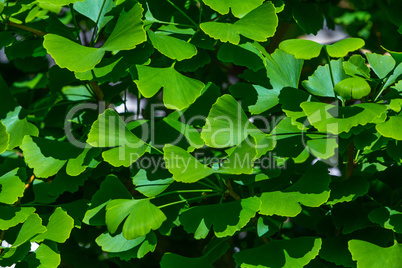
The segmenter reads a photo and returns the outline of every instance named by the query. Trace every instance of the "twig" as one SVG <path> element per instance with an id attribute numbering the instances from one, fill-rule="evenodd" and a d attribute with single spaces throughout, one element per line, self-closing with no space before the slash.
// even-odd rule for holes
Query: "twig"
<path id="1" fill-rule="evenodd" d="M 8 21 L 7 24 L 11 26 L 25 30 L 35 34 L 35 35 L 44 36 L 48 33 L 38 30 L 37 30 L 27 26 Z"/>
<path id="2" fill-rule="evenodd" d="M 234 190 L 229 179 L 228 178 L 225 182 L 227 187 L 229 191 L 228 194 L 234 198 L 236 200 L 241 200 L 241 198 Z"/>

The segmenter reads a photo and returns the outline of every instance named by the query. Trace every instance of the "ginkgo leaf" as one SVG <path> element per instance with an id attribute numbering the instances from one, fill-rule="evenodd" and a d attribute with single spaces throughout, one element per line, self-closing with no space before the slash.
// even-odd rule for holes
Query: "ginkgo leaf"
<path id="1" fill-rule="evenodd" d="M 390 138 L 397 140 L 402 140 L 402 116 L 390 116 L 388 121 L 381 123 L 376 125 L 376 129 L 382 136 Z"/>
<path id="2" fill-rule="evenodd" d="M 330 191 L 329 186 L 331 179 L 326 165 L 320 162 L 318 162 L 306 171 L 298 181 L 282 191 L 265 192 L 260 196 L 261 204 L 260 214 L 267 215 L 267 216 L 274 215 L 289 217 L 294 217 L 299 214 L 302 210 L 301 204 L 308 207 L 318 207 L 326 202 L 330 195 Z"/>
<path id="3" fill-rule="evenodd" d="M 38 214 L 34 213 L 32 213 L 23 224 L 19 232 L 15 241 L 11 247 L 15 248 L 19 246 L 33 238 L 33 237 L 38 234 L 43 233 L 47 230 L 46 229 L 42 224 L 42 220 Z"/>
<path id="4" fill-rule="evenodd" d="M 328 199 L 327 204 L 332 205 L 339 203 L 345 202 L 349 202 L 367 193 L 369 189 L 369 184 L 366 178 L 359 177 L 353 177 L 345 181 L 331 182 L 330 186 L 331 192 L 329 200 Z"/>
<path id="5" fill-rule="evenodd" d="M 352 55 L 349 59 L 348 61 L 343 62 L 343 67 L 345 71 L 346 74 L 354 77 L 356 76 L 360 76 L 366 78 L 370 78 L 370 69 L 366 64 L 366 62 L 364 58 L 360 55 Z"/>
<path id="6" fill-rule="evenodd" d="M 384 248 L 371 243 L 366 241 L 358 240 L 353 239 L 348 242 L 349 249 L 352 255 L 353 260 L 357 261 L 357 268 L 372 267 L 383 267 L 396 268 L 401 266 L 402 260 L 402 248 L 401 244 L 395 243 L 393 246 Z"/>
<path id="7" fill-rule="evenodd" d="M 370 66 L 380 79 L 382 79 L 386 77 L 394 68 L 396 64 L 396 62 L 391 56 L 387 55 L 382 55 L 374 53 L 366 53 L 366 56 Z"/>
<path id="8" fill-rule="evenodd" d="M 183 212 L 180 216 L 180 221 L 184 228 L 189 233 L 194 233 L 194 237 L 197 239 L 202 239 L 207 236 L 212 226 L 216 236 L 221 237 L 232 235 L 237 231 L 241 230 L 250 220 L 256 213 L 259 209 L 260 203 L 259 198 L 254 197 L 225 203 L 193 207 Z"/>
<path id="9" fill-rule="evenodd" d="M 98 23 L 98 32 L 111 20 L 114 18 L 111 16 L 105 16 L 105 14 L 109 12 L 113 7 L 114 5 L 112 0 L 99 1 L 97 0 L 84 0 L 86 1 L 81 1 L 74 3 L 74 6 L 73 6 L 76 11 L 89 18 L 95 23 Z"/>
<path id="10" fill-rule="evenodd" d="M 21 145 L 24 137 L 27 135 L 38 136 L 39 132 L 38 128 L 33 124 L 28 122 L 26 118 L 20 119 L 19 115 L 21 112 L 22 107 L 16 107 L 15 110 L 8 112 L 5 119 L 2 120 L 2 122 L 7 129 L 7 133 L 9 134 L 9 144 L 7 150 L 11 150 Z"/>
<path id="11" fill-rule="evenodd" d="M 105 54 L 105 50 L 90 47 L 86 47 L 79 44 L 64 37 L 53 34 L 48 34 L 44 36 L 44 41 L 43 45 L 55 61 L 58 66 L 69 69 L 71 71 L 81 72 L 85 72 L 90 70 L 94 68 L 101 60 Z"/>
<path id="12" fill-rule="evenodd" d="M 300 106 L 308 117 L 309 122 L 321 132 L 328 132 L 334 134 L 338 134 L 344 132 L 349 132 L 354 127 L 361 125 L 363 126 L 369 123 L 379 123 L 384 122 L 386 118 L 384 114 L 388 108 L 384 105 L 369 103 L 364 103 L 346 107 L 341 107 L 330 104 L 314 102 L 303 102 Z"/>
<path id="13" fill-rule="evenodd" d="M 161 193 L 169 187 L 174 181 L 174 179 L 172 178 L 154 180 L 150 180 L 147 178 L 147 174 L 146 170 L 141 169 L 132 179 L 133 179 L 133 183 L 136 187 L 136 190 L 148 197 L 153 197 Z"/>
<path id="14" fill-rule="evenodd" d="M 150 40 L 155 48 L 164 55 L 172 59 L 180 61 L 191 58 L 197 54 L 197 48 L 192 44 L 177 38 L 168 35 L 162 32 L 156 32 L 148 31 L 148 35 Z"/>
<path id="15" fill-rule="evenodd" d="M 252 135 L 260 132 L 248 119 L 238 102 L 230 95 L 224 95 L 218 99 L 211 109 L 206 120 L 206 123 L 201 132 L 201 137 L 208 146 L 215 148 L 222 148 L 234 146 L 240 144 L 249 134 Z"/>
<path id="16" fill-rule="evenodd" d="M 26 176 L 24 168 L 16 168 L 0 177 L 0 186 L 1 184 L 0 193 L 0 203 L 13 204 L 18 201 L 19 198 L 22 197 L 25 190 L 25 183 L 23 183 L 21 179 L 25 180 L 24 176 Z"/>
<path id="17" fill-rule="evenodd" d="M 37 267 L 57 267 L 60 265 L 61 261 L 61 257 L 58 251 L 57 252 L 57 248 L 56 244 L 52 243 L 41 243 L 34 253 L 37 260 L 39 260 L 40 264 L 41 265 Z M 52 245 L 52 247 L 51 248 L 48 244 Z"/>
<path id="18" fill-rule="evenodd" d="M 358 77 L 350 77 L 352 78 L 347 78 L 341 81 L 335 85 L 334 90 L 335 92 L 345 100 L 348 100 L 352 98 L 355 99 L 360 99 L 366 96 L 371 92 L 371 88 L 367 81 L 365 79 Z"/>
<path id="19" fill-rule="evenodd" d="M 0 154 L 7 150 L 7 149 L 9 146 L 10 135 L 9 134 L 5 125 L 1 122 L 0 123 Z"/>
<path id="20" fill-rule="evenodd" d="M 202 82 L 192 78 L 187 77 L 176 71 L 173 66 L 166 68 L 157 68 L 146 66 L 138 66 L 137 64 L 138 78 L 139 79 L 134 81 L 137 85 L 142 95 L 149 98 L 155 95 L 162 87 L 164 88 L 163 101 L 167 108 L 181 110 L 188 107 L 190 105 L 200 96 L 202 91 L 205 86 Z"/>
<path id="21" fill-rule="evenodd" d="M 334 90 L 334 86 L 332 82 L 331 74 L 328 63 L 326 65 L 318 67 L 313 74 L 314 75 L 309 76 L 308 80 L 302 82 L 303 87 L 310 93 L 317 96 L 328 97 L 334 97 L 335 95 Z M 338 60 L 333 60 L 329 63 L 331 63 L 332 75 L 335 85 L 341 81 L 347 78 L 343 68 L 343 59 Z"/>
<path id="22" fill-rule="evenodd" d="M 364 46 L 365 42 L 359 38 L 347 38 L 330 45 L 324 45 L 310 40 L 298 39 L 291 39 L 283 41 L 279 46 L 280 49 L 288 53 L 294 55 L 298 59 L 304 59 L 308 60 L 313 58 L 318 57 L 323 47 L 325 47 L 328 54 L 332 57 L 345 57 L 349 52 L 354 51 Z"/>
<path id="23" fill-rule="evenodd" d="M 123 236 L 128 240 L 135 239 L 139 237 L 144 236 L 152 230 L 157 230 L 167 218 L 164 213 L 147 199 L 135 200 L 117 199 L 109 202 L 106 207 L 106 222 L 109 232 L 113 234 L 124 219 L 127 218 L 123 226 Z"/>
<path id="24" fill-rule="evenodd" d="M 40 242 L 46 239 L 54 241 L 58 243 L 64 243 L 70 236 L 70 234 L 74 226 L 74 222 L 73 218 L 68 215 L 61 207 L 58 207 L 49 218 L 49 221 L 46 227 L 47 230 L 43 233 L 42 233 L 35 237 L 35 242 Z"/>
<path id="25" fill-rule="evenodd" d="M 203 0 L 204 3 L 209 6 L 214 10 L 218 12 L 223 15 L 229 13 L 229 9 L 231 11 L 233 15 L 239 18 L 243 17 L 245 15 L 262 4 L 263 0 L 252 0 L 248 1 L 236 0 Z"/>
<path id="26" fill-rule="evenodd" d="M 228 43 L 223 44 L 220 48 L 217 55 L 218 59 L 224 62 L 232 62 L 237 65 L 244 66 L 255 71 L 257 71 L 265 67 L 263 63 L 264 59 L 261 53 L 257 48 L 255 44 L 248 42 L 247 43 L 235 45 Z"/>
<path id="27" fill-rule="evenodd" d="M 134 49 L 137 45 L 147 41 L 146 35 L 141 18 L 143 10 L 141 4 L 136 4 L 132 9 L 127 12 L 123 10 L 119 18 L 113 31 L 105 43 L 101 48 L 86 47 L 59 35 L 51 34 L 46 34 L 44 38 L 45 39 L 43 45 L 47 51 L 53 58 L 58 66 L 80 73 L 92 70 L 102 59 L 106 51 L 114 51 Z"/>
<path id="28" fill-rule="evenodd" d="M 257 153 L 256 147 L 256 143 L 254 138 L 250 136 L 247 138 L 231 152 L 229 156 L 222 164 L 218 171 L 219 173 L 236 174 L 252 174 L 253 170 L 254 160 L 256 159 Z"/>
<path id="29" fill-rule="evenodd" d="M 237 253 L 235 253 L 234 258 L 236 262 L 240 267 L 249 268 L 254 268 L 286 267 L 290 268 L 293 267 L 304 267 L 313 259 L 317 256 L 321 248 L 322 242 L 321 238 L 307 237 L 300 237 L 287 240 L 272 240 L 262 246 L 254 248 L 243 250 Z"/>
<path id="30" fill-rule="evenodd" d="M 19 224 L 25 222 L 28 217 L 35 212 L 35 208 L 31 207 L 19 207 L 17 208 L 9 206 L 0 206 L 0 215 L 3 215 L 0 219 L 0 229 L 2 230 L 6 230 Z"/>
<path id="31" fill-rule="evenodd" d="M 143 11 L 142 4 L 138 3 L 127 12 L 123 10 L 119 16 L 116 25 L 113 30 L 111 34 L 102 47 L 102 49 L 109 51 L 129 50 L 133 49 L 138 45 L 146 41 L 147 39 L 146 33 L 143 27 L 143 20 L 142 22 Z"/>
<path id="32" fill-rule="evenodd" d="M 192 183 L 202 179 L 214 173 L 212 169 L 205 165 L 201 163 L 194 157 L 189 153 L 183 149 L 179 147 L 170 144 L 166 144 L 164 148 L 164 159 L 167 168 L 169 172 L 173 174 L 173 179 L 180 182 L 188 183 Z"/>
<path id="33" fill-rule="evenodd" d="M 112 236 L 108 233 L 104 233 L 97 237 L 95 241 L 100 247 L 101 247 L 103 251 L 108 252 L 123 252 L 131 249 L 139 245 L 145 240 L 145 236 L 139 237 L 135 239 L 128 240 L 124 237 L 122 233 L 115 236 Z"/>
<path id="34" fill-rule="evenodd" d="M 93 123 L 90 131 L 88 135 L 87 143 L 95 147 L 113 147 L 118 146 L 102 153 L 104 160 L 115 166 L 123 166 L 128 167 L 144 154 L 148 147 L 148 145 L 132 133 L 128 128 L 120 116 L 112 109 L 107 109 L 105 112 L 99 115 L 97 120 Z"/>
<path id="35" fill-rule="evenodd" d="M 217 22 L 206 22 L 200 24 L 200 28 L 208 35 L 223 42 L 229 42 L 233 44 L 238 44 L 240 41 L 240 35 L 259 42 L 265 42 L 268 38 L 273 36 L 276 30 L 278 23 L 275 7 L 271 2 L 266 2 L 248 13 L 234 24 Z"/>

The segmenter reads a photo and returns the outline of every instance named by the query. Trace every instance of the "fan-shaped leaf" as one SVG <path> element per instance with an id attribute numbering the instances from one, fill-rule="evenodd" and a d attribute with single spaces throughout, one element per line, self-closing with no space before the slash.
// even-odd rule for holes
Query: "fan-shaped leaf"
<path id="1" fill-rule="evenodd" d="M 19 232 L 15 241 L 11 247 L 15 248 L 19 246 L 33 238 L 33 237 L 38 234 L 43 233 L 47 230 L 46 229 L 42 224 L 42 220 L 39 216 L 38 214 L 34 213 L 35 214 L 31 214 L 23 224 Z"/>
<path id="2" fill-rule="evenodd" d="M 99 0 L 84 0 L 86 1 L 81 1 L 74 3 L 74 9 L 83 15 L 91 19 L 94 23 L 98 23 L 98 28 L 97 30 L 99 31 L 114 17 L 110 16 L 105 16 L 105 14 L 109 12 L 113 7 L 114 6 L 113 1 L 114 0 L 97 1 Z"/>
<path id="3" fill-rule="evenodd" d="M 101 247 L 103 251 L 108 252 L 123 252 L 131 249 L 139 245 L 145 240 L 145 236 L 139 237 L 135 239 L 129 240 L 125 239 L 122 233 L 115 236 L 112 236 L 108 233 L 104 233 L 97 237 L 95 241 Z"/>
<path id="4" fill-rule="evenodd" d="M 170 109 L 176 109 L 181 110 L 188 107 L 191 104 L 200 96 L 202 91 L 205 86 L 202 82 L 195 79 L 189 78 L 176 71 L 173 67 L 167 68 L 156 68 L 145 66 L 137 66 L 138 76 L 138 80 L 134 81 L 137 85 L 141 93 L 147 98 L 154 96 L 163 86 L 164 89 L 163 100 L 166 107 Z"/>
<path id="5" fill-rule="evenodd" d="M 1 187 L 0 194 L 0 203 L 11 204 L 13 204 L 18 201 L 18 198 L 23 196 L 23 194 L 25 190 L 25 182 L 24 184 L 21 179 L 21 177 L 26 177 L 25 170 L 21 168 L 17 168 L 0 177 L 0 183 Z M 24 181 L 25 179 L 26 178 L 22 178 Z"/>
<path id="6" fill-rule="evenodd" d="M 9 146 L 10 135 L 9 134 L 5 125 L 1 122 L 0 123 L 0 154 L 7 150 L 7 149 Z"/>
<path id="7" fill-rule="evenodd" d="M 164 158 L 168 171 L 173 174 L 173 178 L 177 181 L 187 183 L 192 183 L 209 176 L 214 172 L 211 168 L 201 163 L 189 153 L 183 149 L 179 147 L 173 145 L 167 144 L 164 148 Z"/>
<path id="8" fill-rule="evenodd" d="M 326 45 L 327 53 L 328 51 L 329 56 L 334 57 L 345 57 L 349 52 L 357 50 L 364 46 L 365 44 L 364 40 L 359 38 L 347 38 L 330 45 Z"/>
<path id="9" fill-rule="evenodd" d="M 402 140 L 402 116 L 390 116 L 389 120 L 383 123 L 377 124 L 376 127 L 377 130 L 382 136 L 390 138 L 397 140 Z"/>
<path id="10" fill-rule="evenodd" d="M 180 61 L 191 58 L 197 54 L 197 49 L 193 44 L 189 43 L 177 38 L 168 35 L 162 32 L 156 32 L 148 31 L 148 35 L 151 41 L 153 46 L 160 52 L 164 55 L 172 59 Z"/>
<path id="11" fill-rule="evenodd" d="M 301 39 L 291 39 L 283 41 L 282 41 L 279 46 L 280 49 L 287 53 L 292 55 L 297 59 L 303 59 L 307 60 L 318 57 L 320 53 L 323 46 L 323 45 L 320 44 L 313 41 Z"/>
<path id="12" fill-rule="evenodd" d="M 396 64 L 396 62 L 391 56 L 387 55 L 383 55 L 372 53 L 366 53 L 366 56 L 371 67 L 380 79 L 382 79 L 386 77 L 394 68 Z"/>
<path id="13" fill-rule="evenodd" d="M 276 215 L 289 217 L 293 217 L 299 214 L 302 210 L 301 204 L 310 207 L 318 207 L 326 202 L 330 195 L 329 185 L 331 180 L 326 165 L 320 162 L 318 162 L 308 170 L 296 183 L 282 191 L 265 192 L 260 196 L 261 204 L 260 214 L 267 215 Z"/>
<path id="14" fill-rule="evenodd" d="M 39 234 L 34 240 L 37 242 L 41 242 L 46 239 L 49 240 L 54 241 L 58 243 L 64 243 L 70 236 L 71 231 L 74 226 L 74 220 L 59 206 L 50 217 L 47 226 L 46 225 L 47 230 L 43 233 Z"/>
<path id="15" fill-rule="evenodd" d="M 348 244 L 349 245 L 349 249 L 352 255 L 353 260 L 357 261 L 357 268 L 372 267 L 384 267 L 395 268 L 399 267 L 402 263 L 402 245 L 395 243 L 392 247 L 383 248 L 369 242 L 364 241 L 360 240 L 350 240 Z M 380 258 L 377 256 L 381 256 Z"/>
<path id="16" fill-rule="evenodd" d="M 2 215 L 0 218 L 0 229 L 3 230 L 8 230 L 8 229 L 17 225 L 23 222 L 25 222 L 28 217 L 35 212 L 35 208 L 31 207 L 21 207 L 17 208 L 9 206 L 0 206 L 0 215 Z"/>
<path id="17" fill-rule="evenodd" d="M 162 179 L 156 180 L 150 180 L 147 178 L 147 174 L 146 170 L 141 170 L 131 179 L 133 179 L 133 183 L 136 187 L 136 190 L 148 197 L 153 197 L 161 193 L 165 190 L 174 182 L 173 178 Z"/>

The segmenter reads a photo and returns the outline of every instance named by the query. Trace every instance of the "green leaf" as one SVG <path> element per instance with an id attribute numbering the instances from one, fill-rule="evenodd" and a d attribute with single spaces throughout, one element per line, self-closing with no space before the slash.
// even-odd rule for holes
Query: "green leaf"
<path id="1" fill-rule="evenodd" d="M 53 248 L 49 246 L 47 244 L 41 243 L 35 252 L 35 258 L 39 260 L 40 264 L 37 268 L 44 268 L 57 267 L 59 266 L 61 262 L 61 258 L 59 252 L 57 252 L 56 245 L 52 243 L 53 247 Z"/>
<path id="2" fill-rule="evenodd" d="M 308 207 L 319 207 L 327 201 L 330 195 L 329 185 L 331 181 L 331 177 L 329 176 L 327 166 L 321 162 L 317 162 L 314 166 L 307 170 L 298 181 L 291 186 L 282 191 L 265 192 L 260 196 L 261 204 L 260 214 L 267 215 L 267 216 L 274 215 L 289 217 L 293 217 L 299 214 L 302 210 L 301 204 Z"/>
<path id="3" fill-rule="evenodd" d="M 266 2 L 245 15 L 245 16 L 233 24 L 217 22 L 209 22 L 201 23 L 200 27 L 206 34 L 215 39 L 217 39 L 223 42 L 229 42 L 237 45 L 240 41 L 240 35 L 259 42 L 265 42 L 268 38 L 273 36 L 276 30 L 278 23 L 275 7 L 271 2 Z"/>
<path id="4" fill-rule="evenodd" d="M 324 45 L 317 43 L 313 41 L 301 39 L 292 39 L 286 40 L 280 43 L 279 48 L 284 51 L 295 56 L 295 58 L 300 59 L 304 59 L 308 60 L 319 56 L 321 49 L 325 46 L 328 54 L 332 57 L 345 57 L 349 52 L 354 51 L 360 48 L 365 44 L 363 40 L 359 38 L 348 38 L 339 41 L 331 45 Z"/>
<path id="5" fill-rule="evenodd" d="M 354 127 L 359 125 L 363 126 L 369 123 L 380 123 L 385 121 L 385 113 L 388 108 L 384 105 L 369 103 L 364 103 L 346 107 L 341 107 L 323 103 L 313 102 L 303 102 L 300 106 L 308 117 L 309 123 L 322 132 L 328 132 L 334 134 L 338 134 L 344 132 L 349 132 Z"/>
<path id="6" fill-rule="evenodd" d="M 34 173 L 36 177 L 43 178 L 47 178 L 56 174 L 64 165 L 70 158 L 76 158 L 82 151 L 68 142 L 60 142 L 42 138 L 26 136 L 25 137 L 20 147 L 24 153 L 25 160 L 29 167 L 34 169 Z"/>
<path id="7" fill-rule="evenodd" d="M 390 138 L 397 140 L 402 140 L 402 116 L 390 116 L 388 121 L 376 125 L 376 129 L 382 136 Z"/>
<path id="8" fill-rule="evenodd" d="M 214 10 L 218 12 L 223 15 L 228 14 L 230 10 L 234 16 L 240 18 L 247 14 L 248 13 L 262 4 L 263 0 L 252 0 L 248 1 L 236 0 L 203 0 L 204 3 L 209 6 Z"/>
<path id="9" fill-rule="evenodd" d="M 180 182 L 189 183 L 193 183 L 206 177 L 213 174 L 213 170 L 207 166 L 201 163 L 189 153 L 183 149 L 179 147 L 170 144 L 166 144 L 164 148 L 164 159 L 167 168 L 169 172 L 173 174 L 173 179 Z"/>
<path id="10" fill-rule="evenodd" d="M 303 87 L 310 93 L 317 96 L 328 97 L 335 97 L 334 91 L 334 87 L 332 83 L 331 75 L 328 64 L 323 66 L 319 66 L 313 74 L 306 80 L 302 82 Z M 343 68 L 343 59 L 337 60 L 331 60 L 331 66 L 335 85 L 341 81 L 347 78 Z"/>
<path id="11" fill-rule="evenodd" d="M 355 99 L 360 99 L 368 95 L 371 91 L 370 85 L 369 85 L 365 79 L 358 77 L 354 77 L 350 78 L 347 78 L 341 81 L 335 85 L 334 90 L 337 94 L 343 98 L 343 99 L 348 100 L 352 98 Z"/>
<path id="12" fill-rule="evenodd" d="M 328 51 L 329 56 L 333 57 L 337 57 L 341 58 L 346 56 L 348 53 L 359 49 L 365 45 L 365 43 L 363 39 L 357 38 L 347 38 L 330 45 L 326 45 L 327 53 Z"/>
<path id="13" fill-rule="evenodd" d="M 21 177 L 24 181 L 26 176 L 25 169 L 21 168 L 16 168 L 11 171 L 0 177 L 0 183 L 1 187 L 0 194 L 0 203 L 13 204 L 18 201 L 19 198 L 23 196 L 25 189 L 25 183 L 22 182 Z"/>
<path id="14" fill-rule="evenodd" d="M 163 32 L 156 32 L 148 31 L 148 35 L 150 40 L 151 40 L 152 44 L 159 52 L 168 57 L 175 60 L 181 61 L 185 59 L 189 59 L 196 55 L 197 51 L 196 47 L 192 44 L 177 38 L 170 36 Z"/>
<path id="15" fill-rule="evenodd" d="M 98 23 L 97 26 L 98 28 L 97 30 L 98 32 L 114 17 L 110 16 L 105 16 L 106 12 L 107 13 L 112 9 L 114 5 L 112 0 L 99 1 L 97 0 L 85 0 L 85 1 L 74 3 L 74 8 L 76 11 L 89 18 L 95 23 L 99 22 Z M 99 21 L 98 19 L 99 16 Z"/>
<path id="16" fill-rule="evenodd" d="M 387 55 L 383 55 L 372 53 L 366 53 L 366 56 L 371 67 L 376 74 L 381 79 L 385 78 L 394 68 L 396 64 L 396 62 L 391 56 Z"/>
<path id="17" fill-rule="evenodd" d="M 184 229 L 189 233 L 194 233 L 194 237 L 197 239 L 203 239 L 208 235 L 209 231 L 212 226 L 216 236 L 221 237 L 232 236 L 235 232 L 240 230 L 254 217 L 260 206 L 259 198 L 253 197 L 231 202 L 200 206 L 193 207 L 183 212 L 180 216 L 180 221 Z"/>
<path id="18" fill-rule="evenodd" d="M 293 17 L 296 22 L 303 31 L 307 34 L 312 34 L 316 35 L 318 31 L 322 29 L 324 21 L 324 17 L 317 4 L 309 3 L 302 3 L 294 6 L 292 10 L 293 12 Z"/>
<path id="19" fill-rule="evenodd" d="M 41 242 L 46 239 L 49 240 L 54 241 L 58 243 L 64 243 L 70 236 L 71 231 L 74 227 L 74 222 L 73 218 L 68 215 L 61 207 L 57 207 L 52 215 L 50 216 L 49 221 L 46 227 L 48 229 L 43 233 L 40 234 L 33 239 L 37 242 Z"/>
<path id="20" fill-rule="evenodd" d="M 0 123 L 0 154 L 1 154 L 5 151 L 6 151 L 9 146 L 10 135 L 9 134 L 7 131 L 7 127 L 1 122 Z"/>
<path id="21" fill-rule="evenodd" d="M 349 249 L 352 255 L 353 260 L 357 261 L 357 268 L 372 267 L 383 267 L 396 268 L 401 266 L 402 260 L 402 246 L 396 242 L 393 246 L 384 248 L 368 242 L 360 240 L 350 240 L 348 244 L 349 245 Z M 380 258 L 377 256 L 381 256 Z"/>
<path id="22" fill-rule="evenodd" d="M 246 139 L 249 134 L 252 136 L 260 132 L 248 119 L 238 102 L 230 95 L 222 95 L 212 107 L 207 117 L 205 126 L 202 128 L 201 137 L 205 142 L 207 146 L 215 148 L 222 148 L 234 146 L 239 144 Z"/>
<path id="23" fill-rule="evenodd" d="M 124 219 L 127 218 L 123 226 L 123 236 L 128 240 L 135 239 L 139 237 L 144 236 L 152 230 L 157 230 L 167 218 L 163 212 L 157 207 L 151 203 L 149 199 L 134 200 L 116 199 L 109 202 L 106 207 L 106 222 L 109 232 L 113 234 Z"/>
<path id="24" fill-rule="evenodd" d="M 108 147 L 121 146 L 109 150 L 102 153 L 104 160 L 114 166 L 123 166 L 128 167 L 144 154 L 147 148 L 147 144 L 132 133 L 128 128 L 120 116 L 112 109 L 107 109 L 105 112 L 99 115 L 97 120 L 93 123 L 90 131 L 88 135 L 87 143 L 94 147 Z"/>
<path id="25" fill-rule="evenodd" d="M 97 237 L 95 241 L 100 247 L 101 247 L 103 251 L 108 252 L 113 252 L 115 253 L 127 251 L 139 245 L 145 240 L 145 236 L 139 237 L 135 239 L 129 240 L 125 239 L 122 233 L 115 236 L 112 236 L 108 233 L 104 233 Z"/>
<path id="26" fill-rule="evenodd" d="M 132 179 L 133 179 L 133 183 L 136 187 L 136 190 L 148 197 L 153 197 L 161 193 L 167 189 L 174 181 L 174 179 L 172 178 L 154 180 L 150 180 L 147 178 L 147 174 L 146 170 L 141 169 Z"/>
<path id="27" fill-rule="evenodd" d="M 395 210 L 392 209 L 388 207 L 380 207 L 371 211 L 368 216 L 371 222 L 378 224 L 382 227 L 386 229 L 389 229 L 397 233 L 402 233 L 402 212 Z"/>
<path id="28" fill-rule="evenodd" d="M 264 59 L 259 51 L 253 43 L 247 42 L 247 43 L 236 45 L 226 43 L 221 46 L 219 50 L 217 55 L 219 60 L 225 62 L 232 62 L 240 66 L 244 66 L 254 71 L 258 71 L 264 67 L 263 63 Z"/>
<path id="29" fill-rule="evenodd" d="M 66 168 L 66 171 L 69 176 L 77 176 L 83 173 L 87 168 L 88 167 L 94 168 L 100 163 L 92 158 L 96 157 L 100 154 L 100 150 L 95 148 L 93 148 L 88 145 L 82 152 L 82 153 L 75 158 L 72 158 L 68 160 Z"/>
<path id="30" fill-rule="evenodd" d="M 106 52 L 102 49 L 87 47 L 81 45 L 64 37 L 53 34 L 45 34 L 44 41 L 43 45 L 55 61 L 58 66 L 69 69 L 71 71 L 80 72 L 84 72 L 88 71 L 92 69 L 100 62 Z"/>
<path id="31" fill-rule="evenodd" d="M 251 114 L 260 114 L 276 106 L 279 102 L 279 94 L 280 94 L 278 90 L 264 88 L 264 87 L 256 85 L 252 85 L 257 92 L 258 96 L 257 102 L 253 105 L 251 105 L 248 107 Z"/>
<path id="32" fill-rule="evenodd" d="M 250 249 L 243 250 L 237 253 L 235 253 L 234 258 L 237 264 L 244 268 L 261 267 L 284 267 L 288 268 L 297 267 L 304 267 L 313 259 L 317 256 L 320 250 L 322 242 L 321 238 L 307 237 L 301 237 L 288 240 L 272 240 L 268 243 L 262 246 Z"/>
<path id="33" fill-rule="evenodd" d="M 121 198 L 129 199 L 133 197 L 127 189 L 117 177 L 113 175 L 109 175 L 105 179 L 100 186 L 100 188 L 92 197 L 90 206 L 86 212 L 84 217 L 82 221 L 86 224 L 91 225 L 97 226 L 101 225 L 105 225 L 105 212 L 104 208 L 110 200 Z"/>
<path id="34" fill-rule="evenodd" d="M 307 60 L 318 57 L 320 53 L 323 46 L 323 45 L 320 44 L 313 41 L 302 39 L 290 39 L 288 40 L 282 41 L 279 45 L 279 49 L 280 49 L 287 53 L 292 55 L 297 59 L 303 59 Z"/>
<path id="35" fill-rule="evenodd" d="M 8 206 L 0 206 L 0 215 L 2 215 L 0 218 L 0 229 L 2 230 L 6 230 L 19 224 L 25 222 L 28 217 L 35 212 L 35 208 L 31 207 L 20 207 L 16 208 Z"/>
<path id="36" fill-rule="evenodd" d="M 366 64 L 366 62 L 364 58 L 360 55 L 352 55 L 347 62 L 343 62 L 343 67 L 345 71 L 346 74 L 351 76 L 354 77 L 359 76 L 365 78 L 370 78 L 370 69 Z"/>
<path id="37" fill-rule="evenodd" d="M 202 82 L 192 78 L 187 77 L 176 71 L 173 66 L 168 68 L 157 68 L 145 66 L 138 66 L 137 64 L 138 78 L 139 79 L 134 81 L 137 85 L 142 95 L 149 98 L 155 95 L 162 87 L 164 88 L 163 101 L 165 105 L 168 109 L 174 109 L 181 110 L 191 105 L 200 96 L 202 91 L 205 86 Z"/>
<path id="38" fill-rule="evenodd" d="M 189 268 L 187 267 L 196 268 L 212 268 L 216 266 L 212 265 L 227 251 L 229 247 L 229 243 L 220 243 L 207 253 L 201 257 L 195 258 L 190 258 L 171 253 L 166 253 L 164 254 L 160 263 L 161 268 Z"/>
<path id="39" fill-rule="evenodd" d="M 257 156 L 256 143 L 255 139 L 252 137 L 248 137 L 230 153 L 229 157 L 224 161 L 218 171 L 219 173 L 234 174 L 252 174 L 254 162 Z"/>
<path id="40" fill-rule="evenodd" d="M 42 233 L 46 232 L 46 228 L 42 225 L 42 220 L 39 216 L 38 214 L 34 213 L 35 214 L 31 214 L 23 224 L 12 247 L 15 248 L 23 244 L 31 239 L 36 235 Z"/>
<path id="41" fill-rule="evenodd" d="M 38 136 L 39 132 L 38 128 L 34 125 L 28 122 L 26 118 L 22 119 L 19 118 L 19 115 L 22 109 L 21 107 L 18 107 L 13 111 L 8 112 L 6 118 L 1 122 L 6 126 L 8 134 L 10 135 L 9 144 L 7 150 L 11 150 L 21 145 L 24 137 L 27 135 Z"/>
<path id="42" fill-rule="evenodd" d="M 137 4 L 127 12 L 123 10 L 119 16 L 116 25 L 113 30 L 111 34 L 105 43 L 102 47 L 102 49 L 109 51 L 129 50 L 133 49 L 138 45 L 146 41 L 147 37 L 144 29 L 142 19 L 143 9 L 140 3 Z"/>

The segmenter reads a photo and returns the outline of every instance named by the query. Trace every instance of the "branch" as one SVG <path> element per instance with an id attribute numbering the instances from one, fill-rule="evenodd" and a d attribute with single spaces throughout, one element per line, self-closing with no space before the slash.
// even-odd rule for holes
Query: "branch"
<path id="1" fill-rule="evenodd" d="M 48 33 L 41 31 L 37 30 L 27 26 L 8 21 L 7 24 L 8 25 L 25 30 L 30 32 L 36 35 L 43 36 L 44 36 Z"/>
<path id="2" fill-rule="evenodd" d="M 236 200 L 241 200 L 241 198 L 234 190 L 229 179 L 228 178 L 225 182 L 227 187 L 228 187 L 229 192 L 227 193 L 231 196 Z"/>

